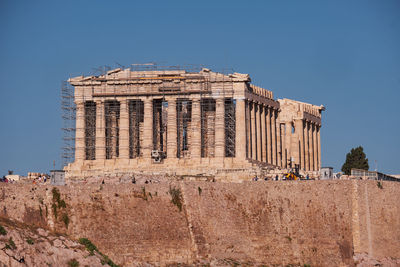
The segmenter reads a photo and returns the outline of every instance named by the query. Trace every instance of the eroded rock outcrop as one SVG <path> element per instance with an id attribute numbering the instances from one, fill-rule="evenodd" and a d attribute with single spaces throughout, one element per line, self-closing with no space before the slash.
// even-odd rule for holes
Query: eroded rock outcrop
<path id="1" fill-rule="evenodd" d="M 0 216 L 6 218 L 65 235 L 75 240 L 86 236 L 103 252 L 117 263 L 124 266 L 136 266 L 142 264 L 164 265 L 173 264 L 206 264 L 226 266 L 232 264 L 274 265 L 279 266 L 308 264 L 312 266 L 350 266 L 375 261 L 394 265 L 400 258 L 400 207 L 397 202 L 400 192 L 400 182 L 383 182 L 380 188 L 375 181 L 262 181 L 236 184 L 205 182 L 181 182 L 155 184 L 75 184 L 56 188 L 59 195 L 55 194 L 54 187 L 34 185 L 1 185 L 0 190 Z"/>
<path id="2" fill-rule="evenodd" d="M 19 266 L 68 266 L 72 267 L 83 266 L 104 266 L 104 257 L 95 251 L 92 253 L 85 248 L 85 246 L 62 235 L 53 233 L 41 228 L 37 228 L 24 224 L 10 221 L 3 218 L 0 221 L 0 267 L 6 266 L 8 267 Z"/>

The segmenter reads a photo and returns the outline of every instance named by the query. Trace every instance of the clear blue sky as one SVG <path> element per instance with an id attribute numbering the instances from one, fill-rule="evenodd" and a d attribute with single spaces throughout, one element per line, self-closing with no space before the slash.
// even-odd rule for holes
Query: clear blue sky
<path id="1" fill-rule="evenodd" d="M 400 1 L 162 1 L 31 1 L 1 0 L 0 8 L 0 175 L 4 175 L 9 168 L 24 176 L 29 171 L 48 172 L 54 159 L 60 167 L 61 139 L 60 83 L 68 77 L 91 73 L 94 67 L 118 63 L 128 66 L 133 63 L 156 62 L 173 65 L 182 64 L 203 64 L 213 69 L 232 68 L 238 72 L 250 74 L 254 84 L 273 90 L 277 99 L 285 97 L 318 105 L 323 104 L 327 109 L 323 116 L 322 143 L 322 165 L 340 169 L 347 153 L 352 147 L 363 145 L 372 170 L 376 160 L 380 171 L 387 173 L 400 173 L 400 104 Z"/>

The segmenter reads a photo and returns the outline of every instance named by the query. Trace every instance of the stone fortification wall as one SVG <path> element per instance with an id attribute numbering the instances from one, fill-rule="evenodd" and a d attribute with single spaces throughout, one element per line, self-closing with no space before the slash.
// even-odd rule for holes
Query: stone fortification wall
<path id="1" fill-rule="evenodd" d="M 376 181 L 324 181 L 258 182 L 235 184 L 204 182 L 186 182 L 166 184 L 120 185 L 81 184 L 59 187 L 60 197 L 54 194 L 53 187 L 30 185 L 0 185 L 0 213 L 3 217 L 65 233 L 74 238 L 87 237 L 102 251 L 116 262 L 127 266 L 145 262 L 166 264 L 178 262 L 182 263 L 205 262 L 224 265 L 236 263 L 275 264 L 310 264 L 314 266 L 346 266 L 354 264 L 353 253 L 367 253 L 374 258 L 379 259 L 387 257 L 400 258 L 400 207 L 397 202 L 400 194 L 400 184 L 393 182 L 383 182 L 383 189 L 378 187 Z M 177 205 L 171 203 L 172 198 Z"/>

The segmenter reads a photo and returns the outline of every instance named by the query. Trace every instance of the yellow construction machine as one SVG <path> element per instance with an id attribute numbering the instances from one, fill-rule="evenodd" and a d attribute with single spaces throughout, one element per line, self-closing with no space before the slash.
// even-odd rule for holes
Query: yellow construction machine
<path id="1" fill-rule="evenodd" d="M 299 180 L 300 178 L 301 177 L 295 174 L 295 173 L 291 171 L 292 172 L 286 173 L 284 175 L 287 181 L 288 180 Z"/>
<path id="2" fill-rule="evenodd" d="M 294 170 L 292 169 L 287 173 L 284 174 L 285 179 L 288 180 L 299 180 L 304 177 L 303 176 L 299 174 L 299 165 L 297 164 L 295 164 L 295 166 Z"/>

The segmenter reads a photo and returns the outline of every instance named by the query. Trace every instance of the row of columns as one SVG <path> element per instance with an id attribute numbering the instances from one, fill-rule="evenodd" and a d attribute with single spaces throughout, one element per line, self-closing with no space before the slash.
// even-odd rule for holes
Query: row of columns
<path id="1" fill-rule="evenodd" d="M 294 121 L 294 128 L 297 130 L 292 132 L 293 125 L 291 121 L 283 123 L 280 122 L 277 109 L 263 104 L 251 101 L 246 101 L 245 113 L 246 113 L 246 157 L 253 160 L 266 163 L 285 168 L 291 167 L 289 162 L 292 162 L 292 168 L 295 164 L 299 164 L 301 169 L 307 171 L 316 171 L 320 169 L 321 158 L 320 131 L 320 125 L 314 122 L 299 119 Z"/>
<path id="2" fill-rule="evenodd" d="M 247 154 L 247 158 L 258 161 L 282 167 L 286 164 L 282 160 L 281 128 L 277 116 L 278 110 L 274 107 L 269 106 L 259 103 L 247 100 L 245 108 L 246 110 L 246 134 Z"/>
<path id="3" fill-rule="evenodd" d="M 286 168 L 293 157 L 294 163 L 300 164 L 300 169 L 308 171 L 319 170 L 321 166 L 320 124 L 310 121 L 298 119 L 293 122 L 280 123 L 278 117 L 278 110 L 273 107 L 243 99 L 236 99 L 236 119 L 235 156 L 237 160 L 246 158 Z M 144 106 L 144 117 L 141 149 L 143 157 L 150 159 L 153 146 L 153 98 L 143 98 Z M 192 103 L 192 113 L 190 149 L 191 158 L 201 158 L 201 104 L 200 99 L 193 98 Z M 225 107 L 224 98 L 217 98 L 216 102 L 215 123 L 215 158 L 222 159 L 225 155 Z M 119 150 L 119 159 L 129 159 L 129 110 L 128 99 L 120 99 Z M 167 130 L 167 158 L 177 158 L 177 143 L 176 98 L 167 98 L 168 105 Z M 96 124 L 95 159 L 106 159 L 105 113 L 104 101 L 96 100 Z M 75 156 L 77 160 L 85 160 L 85 102 L 76 102 L 76 149 Z M 291 131 L 294 125 L 295 131 Z"/>
<path id="4" fill-rule="evenodd" d="M 301 119 L 296 119 L 294 125 L 295 123 L 295 132 L 292 138 L 292 148 L 294 148 L 293 154 L 292 154 L 295 161 L 299 165 L 302 170 L 309 171 L 315 171 L 320 169 L 321 165 L 321 155 L 320 132 L 320 125 L 314 122 Z"/>
<path id="5" fill-rule="evenodd" d="M 153 98 L 143 98 L 144 106 L 144 116 L 141 149 L 143 157 L 150 159 L 153 146 Z M 120 107 L 119 136 L 119 159 L 129 159 L 129 108 L 128 99 L 119 99 Z M 104 101 L 96 100 L 96 127 L 95 150 L 95 159 L 106 159 L 106 129 Z M 176 98 L 167 98 L 168 105 L 167 128 L 167 158 L 177 158 L 177 123 Z M 225 98 L 218 98 L 216 101 L 215 124 L 215 158 L 223 158 L 225 155 L 225 122 L 224 118 L 225 106 Z M 201 104 L 200 99 L 192 99 L 192 130 L 192 137 L 190 141 L 191 158 L 201 158 Z M 76 102 L 76 149 L 75 156 L 76 160 L 85 160 L 85 102 Z"/>
<path id="6" fill-rule="evenodd" d="M 321 159 L 320 131 L 320 125 L 314 122 L 306 120 L 296 120 L 296 130 L 298 134 L 298 137 L 300 149 L 298 159 L 298 161 L 302 169 L 306 171 L 312 171 L 320 169 Z"/>

